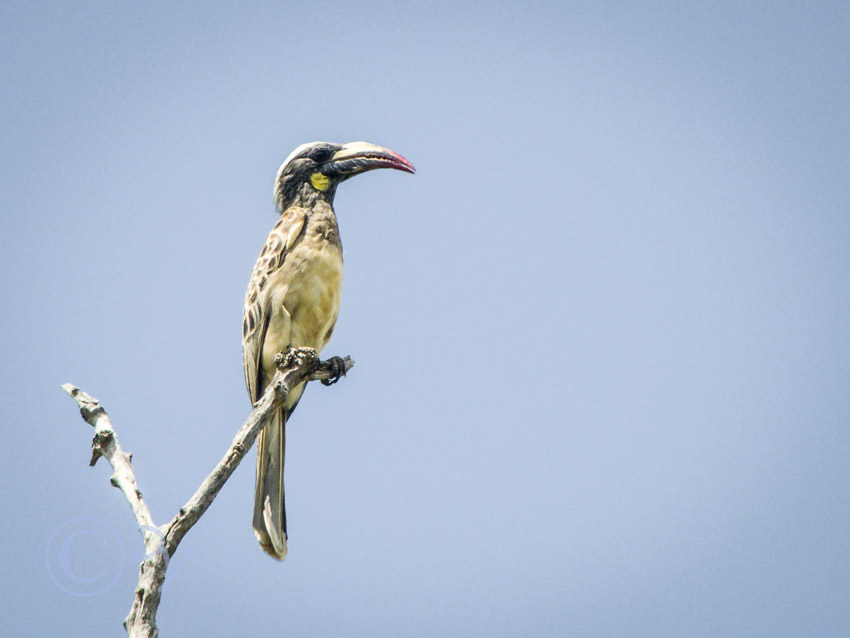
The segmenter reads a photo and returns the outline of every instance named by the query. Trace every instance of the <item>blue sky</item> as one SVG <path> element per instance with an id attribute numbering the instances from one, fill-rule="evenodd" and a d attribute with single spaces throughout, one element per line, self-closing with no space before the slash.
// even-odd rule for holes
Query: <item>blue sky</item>
<path id="1" fill-rule="evenodd" d="M 328 354 L 352 354 L 358 365 L 342 384 L 309 388 L 288 429 L 286 484 L 291 553 L 283 565 L 265 557 L 251 534 L 253 458 L 239 469 L 173 559 L 158 620 L 164 635 L 427 636 L 845 636 L 850 620 L 849 250 L 850 234 L 850 11 L 845 3 L 427 3 L 84 3 L 6 2 L 0 8 L 2 99 L 2 289 L 8 304 L 2 339 L 5 416 L 2 605 L 10 635 L 119 635 L 137 577 L 140 543 L 125 501 L 109 486 L 107 466 L 88 467 L 90 432 L 58 385 L 69 380 L 101 399 L 109 411 L 157 523 L 170 519 L 220 457 L 249 409 L 239 353 L 242 299 L 254 261 L 275 218 L 271 185 L 280 162 L 302 142 L 366 140 L 393 148 L 417 165 L 416 176 L 381 170 L 345 183 L 336 198 L 347 268 L 342 311 Z"/>

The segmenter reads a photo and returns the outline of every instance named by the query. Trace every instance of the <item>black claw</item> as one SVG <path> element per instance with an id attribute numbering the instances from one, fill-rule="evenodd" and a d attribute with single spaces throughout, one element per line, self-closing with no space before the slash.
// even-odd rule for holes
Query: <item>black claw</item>
<path id="1" fill-rule="evenodd" d="M 329 367 L 330 378 L 321 381 L 323 385 L 329 386 L 337 382 L 341 377 L 345 376 L 346 372 L 345 362 L 341 357 L 333 356 L 327 360 Z"/>

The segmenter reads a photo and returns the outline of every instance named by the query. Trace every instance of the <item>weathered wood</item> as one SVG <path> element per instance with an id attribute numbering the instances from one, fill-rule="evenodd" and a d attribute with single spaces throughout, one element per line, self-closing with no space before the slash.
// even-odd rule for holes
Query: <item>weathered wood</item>
<path id="1" fill-rule="evenodd" d="M 185 535 L 207 510 L 225 483 L 250 449 L 267 420 L 284 401 L 290 390 L 301 383 L 315 380 L 334 381 L 353 367 L 354 361 L 349 357 L 320 361 L 315 350 L 308 348 L 290 348 L 276 357 L 278 370 L 251 414 L 239 429 L 226 453 L 189 500 L 169 523 L 159 527 L 155 524 L 139 489 L 131 463 L 131 455 L 123 451 L 107 413 L 98 400 L 68 382 L 61 387 L 78 402 L 83 420 L 95 427 L 90 465 L 94 465 L 98 458 L 104 457 L 114 469 L 110 482 L 121 490 L 129 504 L 144 541 L 146 554 L 140 566 L 139 578 L 130 612 L 123 624 L 130 638 L 154 638 L 158 636 L 156 617 L 168 564 Z"/>

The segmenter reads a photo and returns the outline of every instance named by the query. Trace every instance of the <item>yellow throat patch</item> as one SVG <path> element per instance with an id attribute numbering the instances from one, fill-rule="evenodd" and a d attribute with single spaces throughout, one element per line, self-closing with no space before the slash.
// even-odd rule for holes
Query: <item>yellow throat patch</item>
<path id="1" fill-rule="evenodd" d="M 328 189 L 330 183 L 330 179 L 326 176 L 319 172 L 316 172 L 311 175 L 310 179 L 311 183 L 316 189 L 320 191 L 324 191 Z"/>

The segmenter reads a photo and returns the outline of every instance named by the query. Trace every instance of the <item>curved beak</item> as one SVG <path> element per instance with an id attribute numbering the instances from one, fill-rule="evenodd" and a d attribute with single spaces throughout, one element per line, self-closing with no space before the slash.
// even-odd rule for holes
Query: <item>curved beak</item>
<path id="1" fill-rule="evenodd" d="M 332 173 L 343 179 L 371 170 L 381 168 L 391 168 L 415 174 L 415 168 L 407 159 L 391 150 L 365 142 L 352 142 L 343 145 L 324 165 L 326 174 Z"/>

